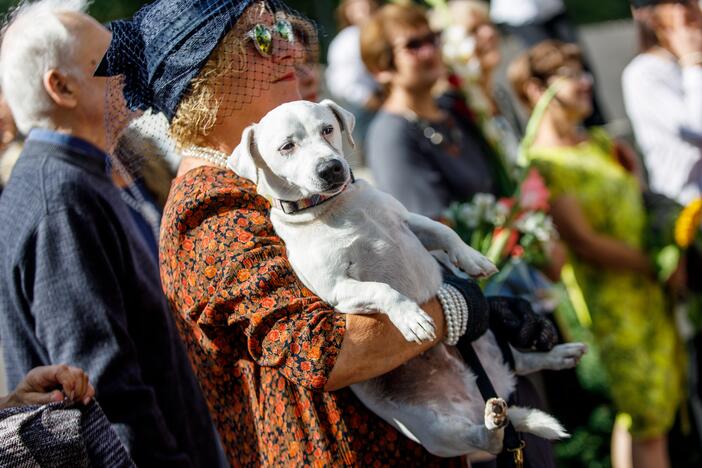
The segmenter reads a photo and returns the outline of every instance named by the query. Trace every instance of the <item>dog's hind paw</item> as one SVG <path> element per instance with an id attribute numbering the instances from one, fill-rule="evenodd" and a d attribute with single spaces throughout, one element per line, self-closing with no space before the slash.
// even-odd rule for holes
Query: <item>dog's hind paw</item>
<path id="1" fill-rule="evenodd" d="M 567 343 L 565 344 L 557 345 L 552 350 L 547 353 L 547 369 L 552 370 L 560 370 L 572 368 L 576 366 L 582 357 L 587 351 L 587 345 L 580 343 Z"/>
<path id="2" fill-rule="evenodd" d="M 485 408 L 485 417 L 484 419 L 486 428 L 491 431 L 503 428 L 508 424 L 508 407 L 506 401 L 500 398 L 492 398 L 487 401 Z"/>
<path id="3" fill-rule="evenodd" d="M 413 303 L 408 307 L 404 305 L 399 307 L 397 311 L 393 311 L 388 313 L 390 320 L 398 329 L 407 341 L 411 341 L 419 343 L 436 339 L 435 325 L 433 319 L 418 306 Z"/>

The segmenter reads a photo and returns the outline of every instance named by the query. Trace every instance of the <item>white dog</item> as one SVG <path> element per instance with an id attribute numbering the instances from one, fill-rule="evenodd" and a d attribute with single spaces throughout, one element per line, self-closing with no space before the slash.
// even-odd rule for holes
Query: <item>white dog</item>
<path id="1" fill-rule="evenodd" d="M 466 244 L 448 227 L 422 216 L 408 212 L 397 200 L 360 180 L 353 182 L 351 173 L 342 153 L 342 133 L 352 143 L 353 115 L 329 100 L 318 104 L 302 101 L 285 104 L 271 111 L 257 124 L 248 127 L 228 163 L 237 174 L 255 182 L 258 193 L 272 201 L 271 220 L 278 235 L 284 240 L 291 265 L 306 286 L 342 313 L 385 313 L 409 341 L 433 340 L 435 333 L 433 321 L 419 306 L 435 295 L 441 284 L 440 267 L 429 250 L 444 250 L 453 263 L 472 276 L 485 276 L 497 271 L 493 264 Z M 515 378 L 503 359 L 492 335 L 489 331 L 473 344 L 500 399 L 483 402 L 476 385 L 475 377 L 454 348 L 441 344 L 384 376 L 351 387 L 368 408 L 437 456 L 457 456 L 480 451 L 501 452 L 504 429 L 508 417 L 517 430 L 552 439 L 568 435 L 555 419 L 537 410 L 506 406 L 504 401 L 515 389 Z M 542 369 L 561 369 L 574 366 L 585 351 L 584 344 L 559 345 L 548 353 L 515 353 L 517 373 L 527 373 Z"/>

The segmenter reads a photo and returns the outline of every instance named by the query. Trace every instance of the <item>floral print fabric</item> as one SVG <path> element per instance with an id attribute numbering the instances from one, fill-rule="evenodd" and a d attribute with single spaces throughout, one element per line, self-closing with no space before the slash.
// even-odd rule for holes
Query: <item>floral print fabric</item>
<path id="1" fill-rule="evenodd" d="M 268 216 L 269 202 L 256 194 L 254 186 L 228 170 L 209 166 L 194 169 L 174 181 L 162 224 L 160 253 L 162 283 L 229 458 L 233 466 L 270 465 L 293 466 L 428 466 L 444 464 L 367 410 L 348 389 L 332 392 L 322 392 L 339 353 L 345 330 L 345 316 L 335 312 L 300 283 L 286 258 L 284 245 L 274 232 Z"/>
<path id="2" fill-rule="evenodd" d="M 662 435 L 671 427 L 681 398 L 682 383 L 679 342 L 676 333 L 673 315 L 667 308 L 662 287 L 652 279 L 638 273 L 602 269 L 571 254 L 571 261 L 578 283 L 583 292 L 592 320 L 592 329 L 608 377 L 610 390 L 618 411 L 628 413 L 632 418 L 632 436 L 642 438 Z M 611 140 L 603 131 L 594 129 L 588 141 L 574 147 L 562 148 L 531 148 L 528 156 L 532 166 L 537 168 L 545 179 L 553 199 L 563 196 L 574 196 L 595 232 L 618 239 L 634 248 L 642 249 L 646 218 L 641 193 L 636 179 L 622 168 L 615 159 Z"/>

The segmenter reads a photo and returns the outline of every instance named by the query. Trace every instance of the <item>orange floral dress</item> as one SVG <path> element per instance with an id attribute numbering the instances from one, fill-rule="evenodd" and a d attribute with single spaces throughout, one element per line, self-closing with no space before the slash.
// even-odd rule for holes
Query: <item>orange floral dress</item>
<path id="1" fill-rule="evenodd" d="M 229 170 L 212 167 L 199 167 L 175 180 L 164 212 L 160 250 L 162 283 L 229 458 L 233 466 L 270 465 L 293 466 L 422 466 L 457 465 L 456 460 L 437 459 L 366 409 L 347 388 L 333 393 L 323 391 L 340 349 L 345 330 L 345 318 L 307 290 L 295 276 L 287 259 L 283 243 L 275 234 L 268 217 L 269 203 L 255 193 L 255 187 Z"/>

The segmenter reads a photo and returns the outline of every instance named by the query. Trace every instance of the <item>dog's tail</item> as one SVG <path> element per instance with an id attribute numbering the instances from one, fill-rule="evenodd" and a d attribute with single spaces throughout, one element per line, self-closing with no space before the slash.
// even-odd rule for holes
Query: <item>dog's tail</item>
<path id="1" fill-rule="evenodd" d="M 553 417 L 539 410 L 514 406 L 508 408 L 509 418 L 515 428 L 519 432 L 527 432 L 546 439 L 551 440 L 566 438 L 571 437 L 559 422 Z"/>

